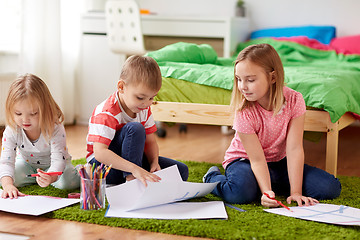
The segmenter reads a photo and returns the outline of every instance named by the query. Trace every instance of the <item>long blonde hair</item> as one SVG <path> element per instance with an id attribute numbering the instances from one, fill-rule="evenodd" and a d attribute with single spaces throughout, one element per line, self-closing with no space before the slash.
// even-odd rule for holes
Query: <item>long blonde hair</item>
<path id="1" fill-rule="evenodd" d="M 46 84 L 38 77 L 32 74 L 27 74 L 20 76 L 11 84 L 6 101 L 5 111 L 6 113 L 6 124 L 14 129 L 18 128 L 17 127 L 14 118 L 14 105 L 19 101 L 26 99 L 30 100 L 32 104 L 37 104 L 39 108 L 39 125 L 42 133 L 46 139 L 50 139 L 53 133 L 55 124 L 61 124 L 64 120 L 64 116 L 62 111 L 53 98 Z"/>
<path id="2" fill-rule="evenodd" d="M 283 65 L 279 56 L 275 49 L 271 45 L 267 44 L 257 44 L 255 45 L 251 45 L 245 48 L 241 51 L 236 59 L 234 69 L 234 83 L 232 93 L 231 104 L 230 104 L 232 112 L 233 113 L 244 110 L 243 109 L 252 107 L 254 103 L 247 100 L 244 96 L 238 89 L 238 82 L 235 76 L 235 68 L 238 63 L 242 61 L 247 60 L 261 67 L 269 76 L 272 72 L 275 79 L 275 83 L 271 84 L 269 77 L 269 107 L 274 110 L 274 116 L 280 111 L 282 106 L 284 102 L 283 90 L 284 84 L 284 72 Z"/>

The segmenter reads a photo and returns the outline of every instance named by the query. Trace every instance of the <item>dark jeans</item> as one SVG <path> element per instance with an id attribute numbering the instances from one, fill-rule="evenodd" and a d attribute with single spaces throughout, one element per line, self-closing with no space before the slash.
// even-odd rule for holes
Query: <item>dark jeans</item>
<path id="1" fill-rule="evenodd" d="M 123 126 L 120 131 L 116 132 L 114 138 L 109 146 L 109 149 L 118 155 L 127 160 L 149 171 L 150 170 L 150 166 L 144 152 L 145 141 L 146 137 L 145 130 L 144 126 L 138 122 L 131 122 Z M 169 167 L 173 165 L 177 165 L 181 176 L 185 182 L 188 178 L 188 167 L 183 163 L 167 158 L 159 156 L 159 164 L 162 169 Z M 132 173 L 130 173 L 115 169 L 112 168 L 106 178 L 106 183 L 111 184 L 120 184 L 126 182 L 126 176 Z M 91 164 L 95 163 L 96 166 L 102 164 L 94 158 L 90 162 Z"/>
<path id="2" fill-rule="evenodd" d="M 224 175 L 217 171 L 209 173 L 204 182 L 220 182 L 213 191 L 212 193 L 223 198 L 226 202 L 242 204 L 249 203 L 259 199 L 262 194 L 261 192 L 254 174 L 253 174 L 249 160 L 235 160 L 226 167 Z M 337 178 L 323 170 L 304 164 L 302 194 L 305 196 L 314 198 L 319 200 L 326 199 L 332 199 L 338 197 L 341 191 L 341 184 Z M 272 189 L 277 195 L 290 196 L 290 186 L 287 168 L 287 159 L 285 158 L 280 161 L 268 163 Z"/>

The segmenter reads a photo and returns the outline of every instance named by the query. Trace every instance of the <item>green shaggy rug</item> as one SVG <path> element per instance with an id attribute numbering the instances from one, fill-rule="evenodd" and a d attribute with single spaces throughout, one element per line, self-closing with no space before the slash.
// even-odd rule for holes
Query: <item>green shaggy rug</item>
<path id="1" fill-rule="evenodd" d="M 55 211 L 44 215 L 45 217 L 97 224 L 155 232 L 159 232 L 177 235 L 181 235 L 219 239 L 330 239 L 360 239 L 360 227 L 354 226 L 340 226 L 302 220 L 278 215 L 265 212 L 259 202 L 255 203 L 242 205 L 234 205 L 247 211 L 245 212 L 240 212 L 231 208 L 226 207 L 228 215 L 228 220 L 164 220 L 142 219 L 104 218 L 105 210 L 89 211 L 81 210 L 78 204 Z M 321 202 L 348 206 L 360 208 L 360 178 L 356 177 L 339 176 L 342 186 L 342 192 L 340 197 L 334 200 Z M 68 193 L 75 192 L 56 189 L 52 187 L 42 188 L 36 185 L 20 188 L 23 193 L 37 195 L 46 195 L 60 197 L 67 197 Z M 188 181 L 195 182 L 202 182 L 202 177 L 213 164 L 184 161 L 189 167 L 190 172 Z M 210 193 L 206 196 L 192 201 L 205 201 L 222 200 Z M 86 163 L 84 159 L 72 161 L 74 165 L 81 163 Z M 285 196 L 278 199 L 285 202 Z"/>

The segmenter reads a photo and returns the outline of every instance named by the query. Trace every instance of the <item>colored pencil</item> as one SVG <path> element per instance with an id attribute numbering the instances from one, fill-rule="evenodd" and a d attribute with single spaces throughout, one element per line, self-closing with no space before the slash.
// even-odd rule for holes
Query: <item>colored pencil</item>
<path id="1" fill-rule="evenodd" d="M 81 192 L 81 196 L 80 207 L 85 210 L 88 209 L 99 209 L 104 207 L 103 179 L 105 179 L 111 168 L 111 164 L 110 166 L 106 166 L 102 164 L 96 167 L 96 165 L 87 163 L 82 165 L 77 168 L 81 177 L 81 185 L 82 189 Z"/>
<path id="2" fill-rule="evenodd" d="M 107 169 L 105 173 L 104 178 L 106 178 L 106 177 L 109 173 L 109 172 L 112 167 L 112 165 L 110 165 Z"/>
<path id="3" fill-rule="evenodd" d="M 61 175 L 64 173 L 62 172 L 44 172 L 44 174 L 52 176 L 53 175 Z M 30 174 L 25 176 L 29 177 L 38 177 L 41 175 L 37 174 Z"/>

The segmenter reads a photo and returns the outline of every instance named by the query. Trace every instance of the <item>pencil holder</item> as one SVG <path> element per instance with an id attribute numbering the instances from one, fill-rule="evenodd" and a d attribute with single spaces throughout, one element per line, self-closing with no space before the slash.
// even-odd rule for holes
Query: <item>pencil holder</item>
<path id="1" fill-rule="evenodd" d="M 81 178 L 80 204 L 80 208 L 86 210 L 95 210 L 103 208 L 105 208 L 105 193 L 106 181 L 104 178 L 96 179 Z"/>

